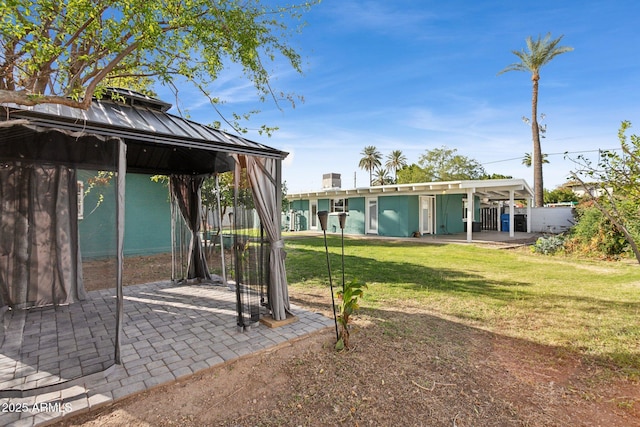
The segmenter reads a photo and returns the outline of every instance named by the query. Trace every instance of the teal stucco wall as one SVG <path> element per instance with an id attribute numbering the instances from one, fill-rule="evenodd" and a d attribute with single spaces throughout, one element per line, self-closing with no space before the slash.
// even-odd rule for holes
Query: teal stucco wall
<path id="1" fill-rule="evenodd" d="M 295 200 L 290 203 L 290 209 L 294 211 L 295 219 L 297 222 L 295 230 L 298 231 L 302 231 L 309 230 L 311 218 L 310 217 L 310 204 L 309 200 Z M 287 218 L 287 224 L 289 224 L 290 218 Z M 288 212 L 285 214 L 290 215 L 290 213 Z"/>
<path id="2" fill-rule="evenodd" d="M 399 196 L 388 196 L 378 197 L 378 210 L 379 214 L 378 235 L 383 236 L 410 237 L 413 232 L 418 230 L 419 213 L 418 202 L 418 196 L 410 196 L 403 195 Z"/>
<path id="3" fill-rule="evenodd" d="M 358 197 L 356 198 L 349 198 L 349 210 L 344 230 L 345 234 L 365 234 L 365 197 Z M 336 217 L 335 221 L 339 221 Z"/>
<path id="4" fill-rule="evenodd" d="M 440 195 L 436 196 L 436 234 L 451 234 L 464 232 L 465 226 L 463 219 L 464 200 L 467 196 L 463 194 L 452 194 L 450 195 Z M 474 217 L 473 221 L 478 221 L 480 218 L 480 197 L 474 197 Z"/>
<path id="5" fill-rule="evenodd" d="M 365 197 L 355 197 L 353 198 L 348 198 L 348 215 L 346 219 L 344 233 L 347 234 L 365 234 Z M 330 214 L 328 218 L 327 229 L 327 233 L 340 233 L 341 231 L 337 214 Z M 318 199 L 318 212 L 322 211 L 326 211 L 330 212 L 330 199 Z M 318 231 L 321 231 L 320 225 L 318 222 Z"/>
<path id="6" fill-rule="evenodd" d="M 125 222 L 124 255 L 138 255 L 171 252 L 171 220 L 168 187 L 164 184 L 151 181 L 149 175 L 127 174 L 125 193 Z M 93 187 L 84 198 L 84 218 L 79 221 L 80 246 L 83 258 L 92 258 L 113 256 L 116 250 L 115 189 L 113 180 L 107 184 Z M 85 192 L 89 187 L 89 180 L 96 175 L 96 171 L 78 171 L 78 177 L 84 184 Z"/>
<path id="7" fill-rule="evenodd" d="M 415 232 L 420 230 L 420 195 L 407 195 L 377 196 L 378 205 L 378 235 L 394 237 L 410 237 Z M 435 234 L 451 234 L 464 232 L 464 223 L 462 219 L 465 194 L 444 194 L 435 196 Z M 349 197 L 349 211 L 344 234 L 366 234 L 366 197 Z M 327 233 L 340 232 L 339 224 L 337 216 L 329 215 Z M 330 199 L 318 199 L 318 211 L 330 211 Z M 308 200 L 299 200 L 292 203 L 292 209 L 308 210 Z M 474 222 L 480 219 L 480 199 L 475 197 Z"/>

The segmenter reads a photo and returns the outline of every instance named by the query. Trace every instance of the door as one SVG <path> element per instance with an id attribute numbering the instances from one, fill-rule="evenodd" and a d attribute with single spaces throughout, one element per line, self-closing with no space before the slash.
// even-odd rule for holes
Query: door
<path id="1" fill-rule="evenodd" d="M 435 196 L 420 196 L 420 230 L 421 234 L 434 234 L 434 216 Z"/>
<path id="2" fill-rule="evenodd" d="M 369 234 L 378 234 L 378 202 L 377 198 L 367 198 L 367 213 L 366 224 L 367 222 L 366 233 Z"/>
<path id="3" fill-rule="evenodd" d="M 310 219 L 309 223 L 310 225 L 310 229 L 315 230 L 317 230 L 318 226 L 318 220 L 317 216 L 318 210 L 318 201 L 316 200 L 310 200 Z"/>

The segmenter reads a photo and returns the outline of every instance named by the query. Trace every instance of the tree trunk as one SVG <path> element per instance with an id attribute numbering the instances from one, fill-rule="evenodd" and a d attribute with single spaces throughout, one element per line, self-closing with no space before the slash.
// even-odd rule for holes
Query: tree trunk
<path id="1" fill-rule="evenodd" d="M 532 78 L 533 82 L 532 99 L 532 112 L 531 125 L 533 145 L 532 158 L 532 163 L 534 171 L 534 207 L 542 207 L 544 204 L 542 161 L 542 153 L 540 139 L 540 131 L 537 119 L 538 86 L 539 75 L 535 74 Z"/>

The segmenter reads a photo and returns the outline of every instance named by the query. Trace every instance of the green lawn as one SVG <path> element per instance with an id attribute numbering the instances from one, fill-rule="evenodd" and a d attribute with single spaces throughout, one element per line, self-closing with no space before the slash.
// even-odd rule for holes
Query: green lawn
<path id="1" fill-rule="evenodd" d="M 522 250 L 500 250 L 468 245 L 446 244 L 431 244 L 345 238 L 345 280 L 357 278 L 368 283 L 362 308 L 398 308 L 418 306 L 433 313 L 452 318 L 472 326 L 554 347 L 584 356 L 590 360 L 610 367 L 633 378 L 640 378 L 640 265 L 624 263 L 580 260 L 559 256 L 555 257 L 536 255 Z M 287 268 L 289 283 L 293 290 L 299 287 L 320 287 L 329 292 L 323 237 L 287 239 Z M 339 237 L 328 236 L 334 286 L 340 286 L 342 280 Z"/>

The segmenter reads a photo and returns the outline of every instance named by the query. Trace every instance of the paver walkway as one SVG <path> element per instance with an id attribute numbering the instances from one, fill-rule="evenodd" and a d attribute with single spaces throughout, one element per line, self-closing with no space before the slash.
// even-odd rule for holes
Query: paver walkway
<path id="1" fill-rule="evenodd" d="M 111 340 L 115 309 L 113 291 L 90 291 L 88 301 L 57 310 L 42 311 L 37 318 L 16 319 L 12 327 L 22 327 L 29 334 L 7 334 L 8 341 L 2 352 L 18 351 L 22 354 L 0 354 L 0 390 L 18 386 L 25 388 L 50 384 L 65 378 L 71 378 L 81 372 L 90 376 L 68 382 L 64 388 L 37 393 L 28 397 L 0 397 L 0 425 L 29 426 L 44 424 L 63 417 L 103 405 L 161 384 L 168 383 L 251 353 L 260 351 L 333 325 L 333 320 L 297 307 L 291 307 L 298 320 L 285 326 L 270 328 L 262 324 L 255 324 L 247 331 L 239 331 L 236 325 L 235 293 L 226 287 L 204 284 L 177 286 L 168 281 L 124 287 L 124 314 L 122 348 L 122 364 L 113 366 L 105 371 L 92 374 L 112 362 L 113 344 L 104 345 Z M 62 334 L 78 319 L 94 323 L 93 328 L 80 327 L 73 333 Z M 59 318 L 45 318 L 57 314 Z"/>

